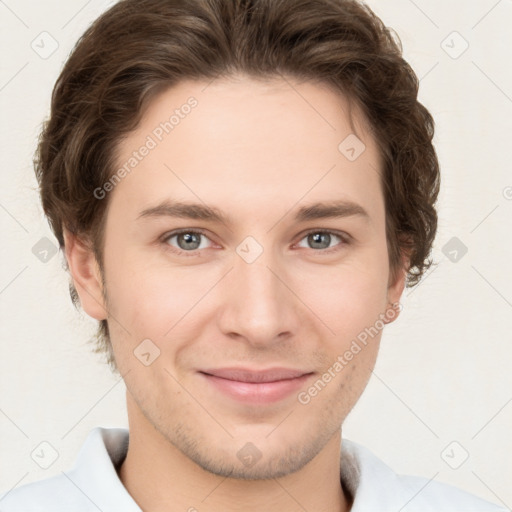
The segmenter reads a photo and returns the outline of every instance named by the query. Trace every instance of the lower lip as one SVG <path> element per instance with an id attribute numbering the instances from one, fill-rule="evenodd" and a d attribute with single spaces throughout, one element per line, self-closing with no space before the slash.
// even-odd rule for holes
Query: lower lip
<path id="1" fill-rule="evenodd" d="M 218 390 L 231 397 L 244 402 L 259 403 L 270 403 L 279 401 L 298 391 L 313 374 L 307 374 L 296 378 L 270 382 L 253 383 L 229 380 L 211 375 L 201 373 L 208 381 L 213 386 Z"/>

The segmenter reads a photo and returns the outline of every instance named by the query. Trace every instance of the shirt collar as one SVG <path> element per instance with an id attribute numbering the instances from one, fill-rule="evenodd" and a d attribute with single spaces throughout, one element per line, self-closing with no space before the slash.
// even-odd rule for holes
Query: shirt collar
<path id="1" fill-rule="evenodd" d="M 102 511 L 124 510 L 122 512 L 142 512 L 126 489 L 119 478 L 117 472 L 125 457 L 128 449 L 129 431 L 125 428 L 109 428 L 97 427 L 92 429 L 79 452 L 74 466 L 66 473 L 68 477 L 82 492 L 92 502 Z"/>
<path id="2" fill-rule="evenodd" d="M 126 512 L 141 512 L 141 510 L 123 485 L 117 473 L 126 456 L 130 432 L 125 428 L 113 428 L 95 427 L 90 433 L 80 451 L 74 466 L 67 474 L 74 484 L 99 508 L 104 511 L 119 510 Z M 358 512 L 370 510 L 381 510 L 383 505 L 390 510 L 398 510 L 405 505 L 404 493 L 398 492 L 400 485 L 394 472 L 365 447 L 347 439 L 343 439 L 342 443 L 340 473 L 340 483 L 351 496 L 353 501 L 351 512 Z"/>

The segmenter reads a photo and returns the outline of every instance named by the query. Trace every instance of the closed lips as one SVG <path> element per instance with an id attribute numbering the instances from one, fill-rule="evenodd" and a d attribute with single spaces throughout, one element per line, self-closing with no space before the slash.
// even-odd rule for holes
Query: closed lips
<path id="1" fill-rule="evenodd" d="M 220 369 L 213 369 L 201 370 L 200 373 L 228 380 L 250 383 L 265 383 L 286 380 L 291 380 L 308 374 L 312 372 L 302 370 L 281 368 L 277 368 L 257 371 L 238 368 L 224 368 Z"/>

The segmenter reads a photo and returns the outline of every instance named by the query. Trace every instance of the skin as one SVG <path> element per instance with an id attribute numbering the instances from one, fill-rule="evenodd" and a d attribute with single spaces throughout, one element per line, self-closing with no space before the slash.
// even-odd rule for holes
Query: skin
<path id="1" fill-rule="evenodd" d="M 130 439 L 127 457 L 119 471 L 120 480 L 143 510 L 162 511 L 194 510 L 349 511 L 351 497 L 344 493 L 339 481 L 341 425 L 365 389 L 377 357 L 382 330 L 307 404 L 299 403 L 296 393 L 270 404 L 243 403 L 217 391 L 197 369 L 237 366 L 254 369 L 283 367 L 315 372 L 300 390 L 307 391 L 350 346 L 359 333 L 376 322 L 401 298 L 405 283 L 405 271 L 391 283 L 385 232 L 385 208 L 379 173 L 380 159 L 375 141 L 368 135 L 362 114 L 353 106 L 351 127 L 348 100 L 325 85 L 280 78 L 266 82 L 239 76 L 212 82 L 182 82 L 153 99 L 138 128 L 120 143 L 117 156 L 120 167 L 172 111 L 194 96 L 199 103 L 110 193 L 105 232 L 103 289 L 99 267 L 89 246 L 66 231 L 66 254 L 83 309 L 96 320 L 107 319 L 117 364 L 126 384 Z M 230 218 L 228 223 L 158 215 L 138 218 L 140 212 L 167 199 L 196 202 L 217 208 Z M 293 215 L 300 206 L 342 199 L 352 201 L 366 210 L 368 218 L 358 215 L 296 222 Z M 367 147 L 353 163 L 338 150 L 339 143 L 354 132 Z M 246 236 L 252 236 L 264 251 L 250 264 L 236 252 Z M 133 351 L 147 338 L 161 351 L 149 367 L 142 364 Z M 205 230 L 198 248 L 169 232 L 181 228 Z M 250 441 L 262 456 L 252 467 L 242 463 L 236 453 Z M 318 244 L 308 236 L 308 230 L 335 232 Z"/>

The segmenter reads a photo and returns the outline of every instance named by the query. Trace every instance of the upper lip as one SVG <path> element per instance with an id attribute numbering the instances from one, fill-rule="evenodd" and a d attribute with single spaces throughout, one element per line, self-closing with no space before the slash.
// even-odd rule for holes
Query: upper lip
<path id="1" fill-rule="evenodd" d="M 260 370 L 253 370 L 242 368 L 230 367 L 232 368 L 205 369 L 200 371 L 202 373 L 225 379 L 236 381 L 252 383 L 262 383 L 293 379 L 313 372 L 296 369 L 284 368 L 272 368 Z"/>

